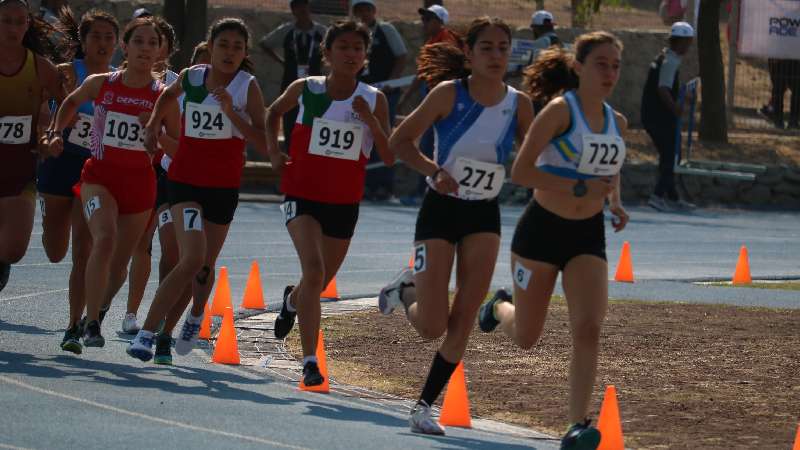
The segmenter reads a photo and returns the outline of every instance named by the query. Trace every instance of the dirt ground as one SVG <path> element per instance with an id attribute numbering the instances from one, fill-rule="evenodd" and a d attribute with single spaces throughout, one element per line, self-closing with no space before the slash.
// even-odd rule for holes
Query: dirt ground
<path id="1" fill-rule="evenodd" d="M 789 449 L 800 418 L 800 332 L 800 311 L 656 303 L 612 302 L 604 328 L 598 383 L 591 414 L 597 417 L 604 385 L 614 384 L 618 391 L 626 447 L 645 449 Z M 565 428 L 570 340 L 565 302 L 555 299 L 551 308 L 545 333 L 539 344 L 531 351 L 518 350 L 502 333 L 483 334 L 476 327 L 464 359 L 473 415 L 510 422 L 560 435 Z M 329 367 L 333 377 L 342 383 L 358 385 L 408 398 L 417 398 L 438 343 L 422 341 L 399 312 L 385 318 L 377 310 L 323 320 Z M 287 345 L 299 355 L 298 333 L 293 333 Z"/>

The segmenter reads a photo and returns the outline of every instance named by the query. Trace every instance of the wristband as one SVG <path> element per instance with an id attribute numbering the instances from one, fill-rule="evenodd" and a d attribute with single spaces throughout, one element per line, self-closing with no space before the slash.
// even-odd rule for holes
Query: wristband
<path id="1" fill-rule="evenodd" d="M 444 169 L 441 167 L 439 167 L 431 176 L 431 181 L 432 179 L 435 183 L 436 178 L 440 172 L 442 172 Z"/>

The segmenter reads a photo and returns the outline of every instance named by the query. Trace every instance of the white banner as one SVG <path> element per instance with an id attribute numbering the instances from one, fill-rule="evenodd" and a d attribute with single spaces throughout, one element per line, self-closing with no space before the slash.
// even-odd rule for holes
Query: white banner
<path id="1" fill-rule="evenodd" d="M 800 59 L 800 0 L 741 0 L 741 14 L 738 51 L 742 55 L 768 58 L 791 59 Z"/>

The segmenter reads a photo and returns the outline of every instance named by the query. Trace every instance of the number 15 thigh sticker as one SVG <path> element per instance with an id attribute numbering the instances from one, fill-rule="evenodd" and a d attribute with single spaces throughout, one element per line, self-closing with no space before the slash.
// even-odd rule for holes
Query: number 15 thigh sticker
<path id="1" fill-rule="evenodd" d="M 91 218 L 91 217 L 96 210 L 100 209 L 101 205 L 100 200 L 98 196 L 94 196 L 88 200 L 85 205 L 85 212 L 87 223 Z"/>
<path id="2" fill-rule="evenodd" d="M 183 213 L 184 231 L 202 231 L 202 218 L 199 209 L 195 208 L 184 208 L 182 212 Z"/>
<path id="3" fill-rule="evenodd" d="M 363 135 L 363 128 L 362 124 L 341 122 L 315 118 L 313 124 L 311 140 L 308 150 L 309 154 L 334 158 L 356 161 L 360 159 Z"/>
<path id="4" fill-rule="evenodd" d="M 588 133 L 583 135 L 583 142 L 578 172 L 583 174 L 599 176 L 612 176 L 618 174 L 623 164 L 626 154 L 626 149 L 625 144 L 622 138 L 614 135 L 596 134 L 590 134 Z"/>

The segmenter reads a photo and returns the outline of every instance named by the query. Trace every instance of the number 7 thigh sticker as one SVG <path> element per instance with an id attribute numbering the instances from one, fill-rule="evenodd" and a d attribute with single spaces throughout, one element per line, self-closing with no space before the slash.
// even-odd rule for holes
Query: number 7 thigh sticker
<path id="1" fill-rule="evenodd" d="M 91 217 L 96 210 L 100 209 L 101 206 L 100 201 L 98 196 L 94 196 L 86 202 L 85 207 L 85 212 L 87 223 L 91 218 Z"/>
<path id="2" fill-rule="evenodd" d="M 184 208 L 183 211 L 184 231 L 202 231 L 202 218 L 200 214 L 200 210 L 196 208 Z"/>
<path id="3" fill-rule="evenodd" d="M 163 226 L 173 222 L 173 218 L 172 217 L 171 212 L 168 208 L 159 214 L 158 225 L 159 229 L 163 227 Z"/>
<path id="4" fill-rule="evenodd" d="M 527 290 L 532 276 L 532 271 L 523 266 L 519 261 L 515 261 L 514 267 L 514 271 L 513 275 L 515 284 L 523 290 Z"/>
<path id="5" fill-rule="evenodd" d="M 426 271 L 427 265 L 426 245 L 427 244 L 423 243 L 415 246 L 414 256 L 413 273 L 416 274 Z"/>

